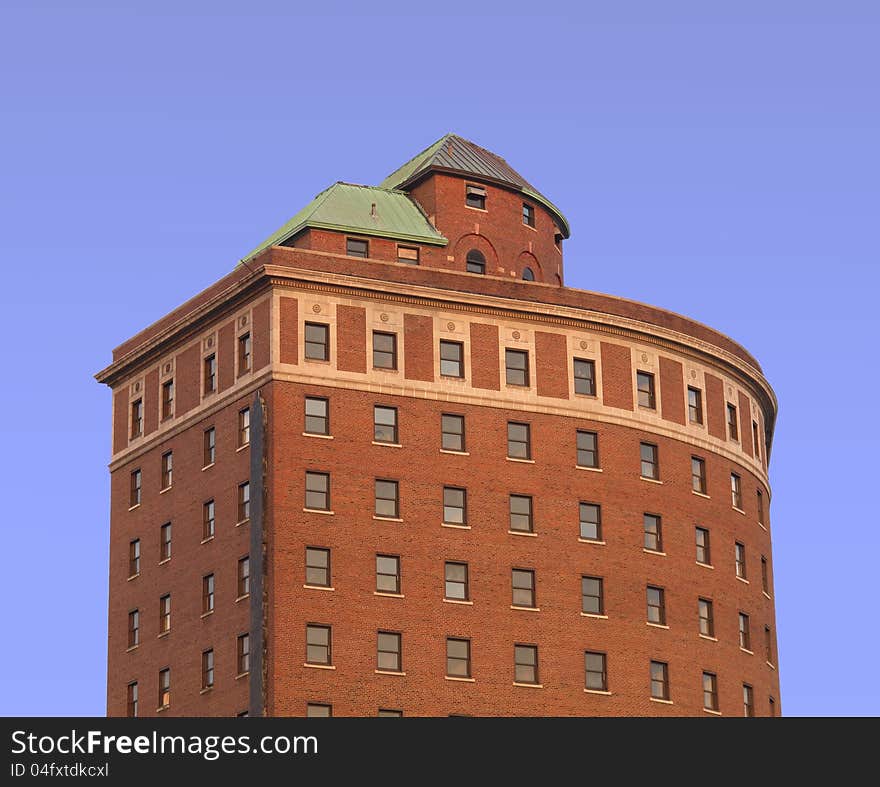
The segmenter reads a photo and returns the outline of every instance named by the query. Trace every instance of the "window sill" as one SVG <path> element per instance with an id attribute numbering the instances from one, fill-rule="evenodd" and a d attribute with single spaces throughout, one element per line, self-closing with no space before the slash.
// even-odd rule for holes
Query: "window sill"
<path id="1" fill-rule="evenodd" d="M 239 680 L 248 676 L 249 676 L 249 671 L 247 672 L 240 673 L 235 676 L 235 680 Z"/>
<path id="2" fill-rule="evenodd" d="M 235 603 L 238 603 L 250 597 L 249 593 L 236 597 L 238 598 L 235 599 Z"/>
<path id="3" fill-rule="evenodd" d="M 599 399 L 597 394 L 587 394 L 576 392 L 573 393 L 576 398 L 582 398 L 595 400 Z"/>
<path id="4" fill-rule="evenodd" d="M 722 716 L 722 713 L 719 711 L 706 708 L 703 708 L 703 712 L 709 714 L 717 716 Z"/>
<path id="5" fill-rule="evenodd" d="M 140 576 L 140 572 L 138 572 L 129 576 L 126 581 L 132 581 Z"/>
<path id="6" fill-rule="evenodd" d="M 527 607 L 514 605 L 510 605 L 510 609 L 516 610 L 534 612 L 539 612 L 542 610 L 538 607 Z"/>
<path id="7" fill-rule="evenodd" d="M 716 637 L 702 634 L 699 634 L 699 637 L 705 640 L 714 642 L 718 642 L 718 640 Z"/>
<path id="8" fill-rule="evenodd" d="M 404 520 L 398 517 L 389 517 L 373 515 L 372 519 L 380 521 L 397 522 L 403 522 Z"/>
<path id="9" fill-rule="evenodd" d="M 769 532 L 768 529 L 763 523 L 759 522 L 758 523 L 759 527 L 766 532 Z"/>
<path id="10" fill-rule="evenodd" d="M 711 496 L 705 493 L 700 492 L 692 489 L 692 494 L 706 499 L 711 499 Z"/>
<path id="11" fill-rule="evenodd" d="M 323 364 L 330 365 L 330 358 L 314 358 L 308 357 L 304 355 L 302 360 L 307 363 L 319 364 Z"/>
<path id="12" fill-rule="evenodd" d="M 320 439 L 327 440 L 333 440 L 335 436 L 316 433 L 302 432 L 302 436 Z"/>
<path id="13" fill-rule="evenodd" d="M 584 543 L 598 545 L 606 545 L 606 541 L 602 540 L 587 539 L 579 537 L 578 540 L 579 543 Z"/>
<path id="14" fill-rule="evenodd" d="M 462 525 L 447 523 L 441 523 L 441 527 L 453 529 L 468 530 L 472 529 L 470 525 Z"/>
<path id="15" fill-rule="evenodd" d="M 584 688 L 583 690 L 585 693 L 597 695 L 610 696 L 612 695 L 612 692 L 605 690 L 600 690 L 590 689 Z"/>
<path id="16" fill-rule="evenodd" d="M 132 511 L 140 507 L 140 505 L 142 504 L 138 503 L 134 505 L 133 505 L 128 508 L 128 511 Z"/>
<path id="17" fill-rule="evenodd" d="M 468 600 L 460 600 L 456 599 L 442 598 L 443 603 L 448 603 L 453 604 L 473 606 L 474 601 Z"/>
<path id="18" fill-rule="evenodd" d="M 399 448 L 403 448 L 403 445 L 398 443 L 391 443 L 378 441 L 371 441 L 372 445 L 388 447 Z"/>
<path id="19" fill-rule="evenodd" d="M 308 513 L 312 513 L 324 515 L 331 515 L 335 514 L 335 511 L 328 509 L 318 509 L 303 507 L 301 511 Z"/>
<path id="20" fill-rule="evenodd" d="M 139 645 L 140 644 L 136 644 L 128 647 L 126 650 L 125 652 L 128 653 L 132 652 L 138 649 Z"/>
<path id="21" fill-rule="evenodd" d="M 156 709 L 156 712 L 159 713 L 163 712 L 169 709 L 171 705 L 167 705 L 165 706 L 161 706 Z"/>
<path id="22" fill-rule="evenodd" d="M 319 586 L 308 584 L 304 584 L 301 586 L 305 589 L 312 589 L 322 591 L 334 591 L 336 587 L 330 586 Z"/>
<path id="23" fill-rule="evenodd" d="M 765 591 L 762 591 L 762 594 L 769 600 L 771 600 L 771 598 L 770 594 Z"/>
<path id="24" fill-rule="evenodd" d="M 734 505 L 732 505 L 732 509 L 745 516 L 747 515 L 745 511 L 742 509 Z"/>
<path id="25" fill-rule="evenodd" d="M 371 371 L 394 375 L 396 376 L 400 374 L 400 370 L 396 368 L 384 367 L 374 365 L 371 367 Z"/>
<path id="26" fill-rule="evenodd" d="M 665 483 L 664 482 L 658 479 L 651 478 L 643 476 L 640 476 L 640 480 L 659 485 L 663 485 Z"/>
<path id="27" fill-rule="evenodd" d="M 737 580 L 746 584 L 750 584 L 749 580 L 745 578 L 740 576 L 736 576 Z"/>
<path id="28" fill-rule="evenodd" d="M 643 552 L 649 554 L 661 556 L 666 556 L 667 553 L 660 551 L 643 548 Z"/>
<path id="29" fill-rule="evenodd" d="M 748 649 L 741 646 L 740 645 L 740 650 L 745 653 L 749 655 L 754 655 L 754 652 Z"/>
<path id="30" fill-rule="evenodd" d="M 488 210 L 484 208 L 479 208 L 465 204 L 466 209 L 471 210 L 482 213 L 488 213 Z M 486 275 L 484 274 L 479 274 L 482 275 Z"/>
<path id="31" fill-rule="evenodd" d="M 657 698 L 653 697 L 649 697 L 650 701 L 662 704 L 673 705 L 674 703 L 673 701 L 666 699 Z"/>
<path id="32" fill-rule="evenodd" d="M 575 465 L 575 468 L 579 470 L 602 473 L 604 469 L 597 467 L 583 466 L 579 465 Z"/>
<path id="33" fill-rule="evenodd" d="M 394 593 L 390 593 L 375 591 L 372 593 L 377 596 L 395 598 L 405 598 L 405 594 Z"/>
<path id="34" fill-rule="evenodd" d="M 544 688 L 543 684 L 535 683 L 522 683 L 514 681 L 513 684 L 514 686 L 527 688 L 540 689 Z"/>
<path id="35" fill-rule="evenodd" d="M 209 610 L 211 611 L 204 612 L 200 615 L 200 619 L 204 619 L 214 614 L 214 610 Z"/>
<path id="36" fill-rule="evenodd" d="M 336 665 L 329 665 L 317 664 L 305 662 L 302 666 L 306 668 L 318 669 L 323 670 L 336 670 Z"/>
<path id="37" fill-rule="evenodd" d="M 509 456 L 505 459 L 510 462 L 521 463 L 531 464 L 535 464 L 535 460 L 531 459 L 526 459 L 510 457 Z"/>
<path id="38" fill-rule="evenodd" d="M 699 561 L 695 561 L 697 565 L 708 569 L 714 570 L 714 566 L 711 564 L 704 563 Z"/>
<path id="39" fill-rule="evenodd" d="M 453 382 L 457 381 L 460 382 L 465 382 L 465 375 L 451 375 L 441 374 L 440 377 L 441 380 Z"/>
<path id="40" fill-rule="evenodd" d="M 775 671 L 776 669 L 775 665 L 769 661 L 764 660 L 768 667 L 769 667 Z"/>
<path id="41" fill-rule="evenodd" d="M 539 535 L 535 532 L 527 531 L 521 531 L 507 530 L 508 534 L 519 536 L 536 537 Z"/>
<path id="42" fill-rule="evenodd" d="M 406 672 L 400 671 L 396 671 L 384 670 L 374 669 L 374 674 L 382 675 L 395 676 L 406 676 Z"/>
<path id="43" fill-rule="evenodd" d="M 475 683 L 475 679 L 470 677 L 464 677 L 448 676 L 448 675 L 443 677 L 448 681 L 458 682 Z"/>
<path id="44" fill-rule="evenodd" d="M 650 627 L 661 629 L 665 629 L 668 630 L 669 626 L 665 624 L 654 623 L 649 621 L 646 621 L 646 625 Z"/>
<path id="45" fill-rule="evenodd" d="M 213 691 L 213 686 L 209 686 L 209 687 L 202 688 L 199 693 L 200 695 L 204 695 L 209 693 Z"/>
<path id="46" fill-rule="evenodd" d="M 171 557 L 167 557 L 169 558 L 165 558 L 159 561 L 158 565 L 162 565 L 167 563 L 171 561 Z"/>
<path id="47" fill-rule="evenodd" d="M 165 630 L 167 631 L 162 632 L 157 635 L 157 638 L 163 638 L 169 636 L 171 632 L 171 629 Z"/>
<path id="48" fill-rule="evenodd" d="M 202 467 L 203 472 L 215 466 L 215 462 L 212 462 Z"/>
<path id="49" fill-rule="evenodd" d="M 203 545 L 209 542 L 214 540 L 215 536 L 211 534 L 211 536 L 204 538 L 200 541 L 200 544 Z"/>
<path id="50" fill-rule="evenodd" d="M 236 453 L 240 452 L 248 448 L 249 448 L 250 444 L 246 443 L 247 444 L 242 445 L 237 448 L 236 449 Z"/>
<path id="51" fill-rule="evenodd" d="M 440 449 L 440 453 L 453 455 L 464 456 L 470 456 L 470 453 L 465 451 L 459 451 L 444 449 Z"/>
<path id="52" fill-rule="evenodd" d="M 582 612 L 579 614 L 583 617 L 598 619 L 608 619 L 608 615 L 604 614 L 599 614 Z"/>
<path id="53" fill-rule="evenodd" d="M 159 493 L 161 495 L 166 493 L 172 489 L 174 485 L 170 485 L 161 489 Z"/>

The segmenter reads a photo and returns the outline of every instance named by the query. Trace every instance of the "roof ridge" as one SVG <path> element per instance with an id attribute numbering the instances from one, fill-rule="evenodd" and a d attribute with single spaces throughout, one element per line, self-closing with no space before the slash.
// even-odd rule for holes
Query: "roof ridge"
<path id="1" fill-rule="evenodd" d="M 511 165 L 509 165 L 505 158 L 482 146 L 458 134 L 452 134 L 448 135 L 456 138 L 482 152 L 487 154 L 493 158 L 503 162 L 513 169 Z"/>
<path id="2" fill-rule="evenodd" d="M 407 192 L 397 188 L 391 188 L 366 184 L 361 184 L 344 181 L 337 181 L 334 185 L 341 185 L 350 186 L 355 188 L 359 188 L 398 194 L 407 195 Z"/>

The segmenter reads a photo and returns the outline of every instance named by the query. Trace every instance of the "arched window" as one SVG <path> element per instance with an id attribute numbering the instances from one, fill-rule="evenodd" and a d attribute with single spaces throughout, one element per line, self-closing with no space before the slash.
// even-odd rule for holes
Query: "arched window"
<path id="1" fill-rule="evenodd" d="M 529 267 L 525 267 L 522 276 L 523 280 L 530 281 L 535 281 L 535 276 L 533 270 Z"/>
<path id="2" fill-rule="evenodd" d="M 481 274 L 485 274 L 486 270 L 486 263 L 484 255 L 480 251 L 473 249 L 467 253 L 466 260 L 466 268 L 467 272 Z"/>

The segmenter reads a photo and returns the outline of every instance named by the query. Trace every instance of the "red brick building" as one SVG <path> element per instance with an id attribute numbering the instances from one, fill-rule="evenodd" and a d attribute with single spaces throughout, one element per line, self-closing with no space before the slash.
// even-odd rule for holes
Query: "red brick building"
<path id="1" fill-rule="evenodd" d="M 779 712 L 767 469 L 777 402 L 757 362 L 742 347 L 708 327 L 655 307 L 563 286 L 563 244 L 570 230 L 561 212 L 499 157 L 457 136 L 447 135 L 374 187 L 333 184 L 221 280 L 113 351 L 113 363 L 97 376 L 114 391 L 107 713 L 195 715 L 771 715 Z"/>

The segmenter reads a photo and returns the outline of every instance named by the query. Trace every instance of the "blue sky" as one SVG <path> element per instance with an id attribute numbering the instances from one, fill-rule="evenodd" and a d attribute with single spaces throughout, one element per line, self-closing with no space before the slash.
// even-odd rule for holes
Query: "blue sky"
<path id="1" fill-rule="evenodd" d="M 644 300 L 691 316 L 730 334 L 758 357 L 782 404 L 772 459 L 772 517 L 783 711 L 801 715 L 880 714 L 878 635 L 872 614 L 878 547 L 876 484 L 878 363 L 880 140 L 880 6 L 871 2 L 706 2 L 438 3 L 414 13 L 414 2 L 322 3 L 305 12 L 289 2 L 61 2 L 6 0 L 0 8 L 0 303 L 7 328 L 2 410 L 5 450 L 0 458 L 4 648 L 0 649 L 0 714 L 102 714 L 105 692 L 110 396 L 91 376 L 109 362 L 111 348 L 232 268 L 238 259 L 334 180 L 373 183 L 447 131 L 455 131 L 502 155 L 565 211 L 574 231 L 565 251 L 568 285 Z"/>

